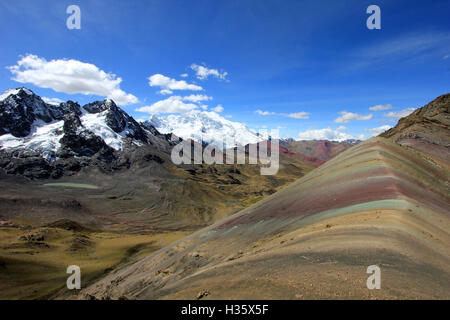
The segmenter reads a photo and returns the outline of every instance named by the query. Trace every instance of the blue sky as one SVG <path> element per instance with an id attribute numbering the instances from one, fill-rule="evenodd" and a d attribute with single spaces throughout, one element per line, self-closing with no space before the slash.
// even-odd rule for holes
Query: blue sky
<path id="1" fill-rule="evenodd" d="M 250 128 L 280 128 L 281 136 L 302 137 L 369 136 L 377 131 L 371 129 L 395 124 L 398 116 L 423 105 L 440 95 L 449 92 L 450 74 L 450 1 L 271 1 L 267 0 L 113 1 L 1 1 L 0 5 L 1 36 L 0 63 L 0 91 L 24 85 L 43 97 L 76 100 L 82 104 L 108 96 L 121 102 L 121 107 L 137 118 L 146 118 L 149 114 L 138 110 L 153 112 L 187 110 L 207 105 L 207 110 L 216 110 L 233 121 L 245 122 Z M 381 30 L 369 30 L 366 26 L 366 7 L 376 3 L 381 9 Z M 81 30 L 69 30 L 66 26 L 66 8 L 73 3 L 81 8 Z"/>

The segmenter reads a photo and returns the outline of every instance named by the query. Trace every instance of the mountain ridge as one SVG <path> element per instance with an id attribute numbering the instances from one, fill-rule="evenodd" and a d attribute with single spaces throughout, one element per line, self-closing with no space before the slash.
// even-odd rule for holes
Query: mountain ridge
<path id="1" fill-rule="evenodd" d="M 413 148 L 405 146 L 390 137 L 379 136 L 369 139 L 346 150 L 296 181 L 250 207 L 178 241 L 134 263 L 118 268 L 81 292 L 78 298 L 111 299 L 122 297 L 129 299 L 194 299 L 201 290 L 210 292 L 206 299 L 333 299 L 339 298 L 378 299 L 448 299 L 450 284 L 450 256 L 448 250 L 450 242 L 450 220 L 448 184 L 449 167 L 433 161 L 434 156 L 424 157 Z M 383 290 L 370 290 L 366 287 L 367 269 L 372 264 L 381 268 Z M 439 140 L 439 131 L 430 131 L 431 137 Z M 438 108 L 435 103 L 430 109 Z"/>

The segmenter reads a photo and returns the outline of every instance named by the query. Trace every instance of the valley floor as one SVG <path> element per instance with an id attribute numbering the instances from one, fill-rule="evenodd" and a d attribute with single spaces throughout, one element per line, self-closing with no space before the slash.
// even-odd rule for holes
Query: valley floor
<path id="1" fill-rule="evenodd" d="M 116 267 L 129 263 L 145 256 L 187 235 L 187 232 L 177 231 L 163 233 L 145 234 L 128 234 L 96 231 L 84 229 L 78 230 L 68 230 L 58 227 L 34 227 L 5 222 L 6 226 L 0 226 L 0 299 L 46 299 L 51 298 L 56 294 L 63 297 L 70 298 L 73 293 L 66 288 L 66 280 L 70 275 L 65 272 L 69 265 L 78 265 L 81 269 L 82 287 L 89 285 L 92 281 L 104 275 Z"/>

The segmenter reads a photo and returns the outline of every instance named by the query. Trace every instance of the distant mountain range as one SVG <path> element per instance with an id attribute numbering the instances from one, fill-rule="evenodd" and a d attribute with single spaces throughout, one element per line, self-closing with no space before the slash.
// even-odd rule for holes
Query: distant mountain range
<path id="1" fill-rule="evenodd" d="M 224 118 L 215 112 L 194 110 L 178 115 L 158 116 L 154 115 L 147 121 L 143 123 L 156 128 L 159 132 L 167 134 L 172 133 L 186 140 L 191 139 L 206 144 L 212 144 L 221 147 L 225 142 L 225 147 L 228 148 L 255 143 L 267 139 L 267 136 L 262 136 L 250 130 L 244 124 L 237 122 L 233 122 Z M 230 145 L 226 145 L 225 138 L 232 142 Z"/>
<path id="2" fill-rule="evenodd" d="M 261 132 L 255 132 L 248 128 L 245 124 L 238 122 L 234 122 L 224 118 L 215 112 L 193 110 L 182 114 L 176 115 L 158 116 L 154 115 L 148 120 L 142 123 L 155 127 L 160 132 L 166 134 L 172 133 L 186 140 L 190 139 L 207 144 L 212 144 L 220 147 L 224 144 L 228 148 L 255 143 L 269 139 L 270 134 L 270 130 L 261 130 Z M 362 140 L 351 139 L 336 142 L 338 144 L 342 143 L 352 145 L 359 143 Z M 281 143 L 288 143 L 295 142 L 293 138 L 279 138 Z M 308 144 L 315 144 L 315 141 L 328 141 L 326 140 L 301 140 L 304 141 L 312 141 Z M 224 139 L 228 139 L 232 143 L 227 146 Z"/>
<path id="3" fill-rule="evenodd" d="M 142 147 L 147 152 L 170 154 L 171 147 L 181 139 L 200 142 L 204 145 L 212 144 L 221 147 L 230 148 L 240 145 L 252 144 L 270 139 L 268 134 L 261 135 L 250 130 L 242 123 L 229 121 L 216 113 L 196 110 L 179 115 L 171 115 L 163 117 L 154 116 L 148 121 L 138 122 L 109 99 L 93 102 L 82 106 L 72 101 L 63 102 L 58 105 L 46 103 L 43 99 L 28 89 L 24 87 L 5 91 L 0 97 L 0 168 L 11 174 L 17 174 L 32 178 L 56 178 L 78 172 L 81 168 L 92 165 L 99 166 L 104 170 L 111 171 L 127 168 L 137 159 L 130 156 Z M 318 164 L 328 160 L 339 152 L 360 141 L 349 141 L 329 143 L 324 141 L 296 142 L 291 139 L 280 139 L 281 145 L 304 156 L 306 161 Z M 314 145 L 316 149 L 338 148 L 334 151 L 309 151 Z M 304 148 L 299 145 L 310 146 Z"/>

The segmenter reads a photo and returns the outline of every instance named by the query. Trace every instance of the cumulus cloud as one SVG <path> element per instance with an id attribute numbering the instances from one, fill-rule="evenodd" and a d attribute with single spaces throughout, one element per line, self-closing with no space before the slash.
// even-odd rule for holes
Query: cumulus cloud
<path id="1" fill-rule="evenodd" d="M 393 127 L 388 125 L 384 125 L 382 126 L 374 128 L 366 129 L 365 130 L 365 131 L 371 133 L 372 136 L 376 136 Z"/>
<path id="2" fill-rule="evenodd" d="M 398 119 L 404 117 L 405 117 L 411 114 L 415 109 L 416 108 L 408 108 L 395 112 L 391 112 L 384 114 L 385 117 L 389 117 Z"/>
<path id="3" fill-rule="evenodd" d="M 139 112 L 143 112 L 151 114 L 168 113 L 182 113 L 190 111 L 198 108 L 198 105 L 191 103 L 187 103 L 183 102 L 183 97 L 179 96 L 172 96 L 166 99 L 158 101 L 149 106 L 144 106 L 135 110 Z"/>
<path id="4" fill-rule="evenodd" d="M 188 74 L 186 73 L 182 73 L 184 74 L 180 74 L 180 78 L 181 77 L 185 78 L 188 77 Z"/>
<path id="5" fill-rule="evenodd" d="M 296 112 L 298 113 L 282 114 L 283 115 L 291 118 L 300 119 L 309 119 L 309 113 L 307 112 Z"/>
<path id="6" fill-rule="evenodd" d="M 373 114 L 366 115 L 362 115 L 355 113 L 344 111 L 342 111 L 338 113 L 342 115 L 333 121 L 336 123 L 347 123 L 353 120 L 368 120 L 372 119 Z"/>
<path id="7" fill-rule="evenodd" d="M 158 92 L 159 93 L 163 95 L 168 95 L 173 94 L 173 91 L 172 91 L 168 89 L 163 89 Z"/>
<path id="8" fill-rule="evenodd" d="M 197 78 L 201 80 L 205 80 L 210 76 L 223 80 L 226 80 L 226 76 L 229 74 L 226 72 L 220 72 L 216 69 L 210 69 L 205 66 L 195 64 L 191 64 L 190 68 L 195 71 L 196 75 Z"/>
<path id="9" fill-rule="evenodd" d="M 347 130 L 348 128 L 344 126 L 340 126 L 335 129 L 337 130 Z"/>
<path id="10" fill-rule="evenodd" d="M 322 140 L 339 141 L 343 141 L 349 139 L 355 139 L 352 135 L 338 131 L 339 130 L 333 130 L 332 128 L 328 127 L 329 128 L 320 129 L 306 130 L 308 131 L 300 132 L 298 135 L 298 140 Z"/>
<path id="11" fill-rule="evenodd" d="M 60 59 L 48 61 L 45 59 L 32 54 L 28 54 L 20 59 L 16 65 L 7 67 L 13 75 L 13 80 L 22 83 L 31 83 L 42 88 L 50 88 L 58 92 L 63 92 L 69 94 L 79 94 L 104 96 L 113 100 L 119 105 L 133 104 L 138 102 L 138 98 L 131 94 L 128 94 L 120 89 L 121 78 L 111 73 L 107 73 L 93 64 L 87 63 L 72 59 Z"/>
<path id="12" fill-rule="evenodd" d="M 224 111 L 224 110 L 223 106 L 219 104 L 220 105 L 218 105 L 215 107 L 211 109 L 213 111 L 219 113 Z"/>
<path id="13" fill-rule="evenodd" d="M 372 107 L 369 108 L 369 110 L 374 111 L 381 111 L 388 110 L 392 108 L 392 105 L 391 104 L 387 104 L 385 105 L 376 105 Z"/>
<path id="14" fill-rule="evenodd" d="M 167 113 L 182 113 L 199 108 L 203 110 L 207 110 L 208 106 L 200 103 L 204 101 L 212 100 L 213 98 L 209 96 L 202 94 L 192 94 L 187 96 L 171 96 L 166 99 L 158 101 L 153 104 L 149 106 L 146 106 L 136 109 L 136 111 L 150 113 L 150 114 Z M 211 110 L 218 112 L 223 111 L 223 107 L 219 105 Z"/>
<path id="15" fill-rule="evenodd" d="M 183 100 L 193 102 L 198 102 L 212 100 L 213 98 L 209 96 L 200 94 L 196 94 L 198 95 L 191 95 L 183 97 Z"/>
<path id="16" fill-rule="evenodd" d="M 256 114 L 257 112 L 257 114 L 265 116 L 269 115 L 273 115 L 277 114 L 275 112 L 263 111 L 258 109 L 258 110 L 255 111 Z"/>
<path id="17" fill-rule="evenodd" d="M 41 98 L 45 103 L 53 105 L 58 105 L 63 102 L 64 102 L 64 101 L 58 98 L 53 98 L 41 97 Z"/>
<path id="18" fill-rule="evenodd" d="M 279 113 L 267 111 L 259 110 L 259 109 L 254 112 L 256 113 L 263 116 L 277 115 L 287 117 L 298 119 L 309 119 L 309 114 L 311 113 L 306 112 L 288 113 L 290 114 L 284 113 Z"/>
<path id="19" fill-rule="evenodd" d="M 176 80 L 168 77 L 161 74 L 155 74 L 149 77 L 148 78 L 150 87 L 160 87 L 162 90 L 158 93 L 165 94 L 171 94 L 175 90 L 201 91 L 204 89 L 202 87 L 194 84 L 189 84 L 183 80 Z"/>

